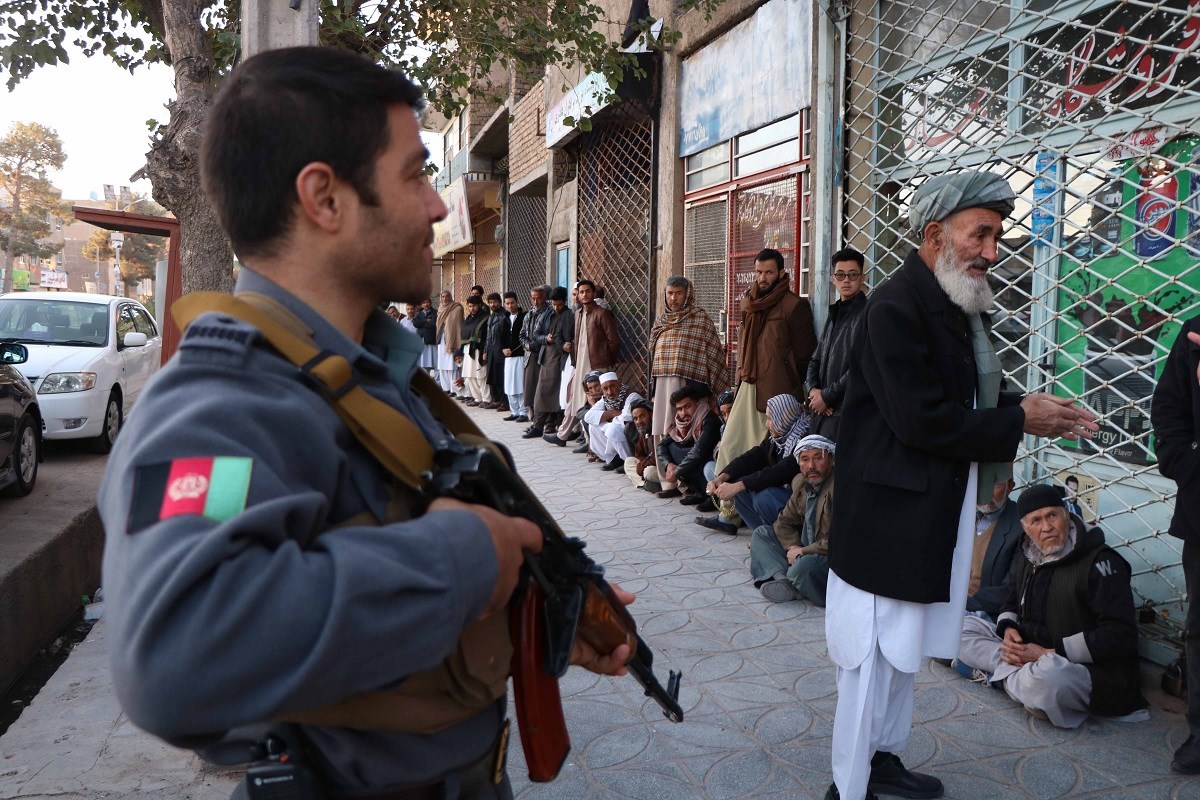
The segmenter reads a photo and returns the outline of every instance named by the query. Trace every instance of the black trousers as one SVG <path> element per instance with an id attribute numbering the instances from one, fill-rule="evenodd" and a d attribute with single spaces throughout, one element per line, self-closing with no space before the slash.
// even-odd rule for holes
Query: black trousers
<path id="1" fill-rule="evenodd" d="M 504 391 L 504 366 L 505 358 L 502 353 L 489 353 L 486 368 L 487 383 L 491 390 L 491 396 L 494 401 L 506 406 L 508 405 L 507 397 Z"/>

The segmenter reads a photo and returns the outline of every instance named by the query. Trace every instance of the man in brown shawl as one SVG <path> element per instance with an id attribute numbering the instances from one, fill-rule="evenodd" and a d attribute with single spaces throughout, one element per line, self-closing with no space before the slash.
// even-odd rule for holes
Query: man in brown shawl
<path id="1" fill-rule="evenodd" d="M 438 379 L 442 389 L 448 393 L 455 394 L 454 384 L 458 376 L 458 366 L 455 361 L 455 356 L 461 345 L 461 329 L 465 314 L 462 304 L 453 300 L 449 290 L 443 290 L 440 296 L 440 302 L 436 322 Z"/>
<path id="2" fill-rule="evenodd" d="M 721 444 L 717 462 L 718 474 L 731 461 L 759 443 L 766 434 L 765 413 L 767 399 L 789 392 L 802 402 L 804 377 L 817 343 L 810 303 L 790 290 L 788 273 L 784 271 L 784 258 L 778 251 L 770 248 L 761 251 L 755 258 L 755 280 L 741 299 L 741 320 L 739 329 L 737 377 L 740 383 Z"/>
<path id="3" fill-rule="evenodd" d="M 544 338 L 544 345 L 539 354 L 540 372 L 532 405 L 534 416 L 531 427 L 522 438 L 535 438 L 543 436 L 544 430 L 553 430 L 559 421 L 563 410 L 558 398 L 562 377 L 562 367 L 565 360 L 571 357 L 571 346 L 574 340 L 574 315 L 566 305 L 567 293 L 565 287 L 555 287 L 550 294 L 551 315 L 547 334 Z"/>

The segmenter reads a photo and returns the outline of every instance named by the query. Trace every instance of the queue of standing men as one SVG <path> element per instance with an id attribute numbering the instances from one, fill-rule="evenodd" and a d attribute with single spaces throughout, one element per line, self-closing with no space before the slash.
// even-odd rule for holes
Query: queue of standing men
<path id="1" fill-rule="evenodd" d="M 848 247 L 832 256 L 833 300 L 818 338 L 808 300 L 793 293 L 781 253 L 767 248 L 756 257 L 754 282 L 741 299 L 736 392 L 729 385 L 725 350 L 712 318 L 697 305 L 691 281 L 677 275 L 666 280 L 662 311 L 650 331 L 650 397 L 630 389 L 617 371 L 619 334 L 599 287 L 585 278 L 568 290 L 544 285 L 531 289 L 527 311 L 513 292 L 485 294 L 482 286 L 473 287 L 464 307 L 443 290 L 437 311 L 430 301 L 391 313 L 424 338 L 423 364 L 448 392 L 467 405 L 503 412 L 505 421 L 525 424 L 523 436 L 561 447 L 578 442 L 572 451 L 661 498 L 697 508 L 696 525 L 731 535 L 748 530 L 750 582 L 768 600 L 825 606 L 830 575 L 829 551 L 835 523 L 835 459 L 850 373 L 867 306 L 865 256 Z M 1102 529 L 1085 521 L 1062 489 L 1039 483 L 1014 496 L 1011 456 L 1000 464 L 977 465 L 976 492 L 962 554 L 965 602 L 953 649 L 933 659 L 975 681 L 1003 691 L 1032 715 L 1064 728 L 1079 727 L 1090 715 L 1131 723 L 1149 718 L 1139 687 L 1136 626 L 1128 563 L 1105 543 Z M 944 791 L 938 778 L 909 771 L 896 756 L 908 731 L 874 740 L 868 724 L 843 724 L 843 739 L 864 739 L 864 746 L 835 746 L 835 766 L 843 760 L 842 778 L 854 794 L 938 797 Z M 1186 773 L 1200 768 L 1185 755 L 1172 766 Z M 942 224 L 965 206 L 930 220 Z M 907 479 L 893 463 L 893 485 Z M 964 330 L 972 348 L 984 341 Z M 841 797 L 836 780 L 826 797 Z"/>

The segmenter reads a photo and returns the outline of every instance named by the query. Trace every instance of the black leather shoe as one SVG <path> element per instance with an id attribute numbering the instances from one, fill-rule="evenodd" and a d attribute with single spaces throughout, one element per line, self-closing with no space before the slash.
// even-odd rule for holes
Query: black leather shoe
<path id="1" fill-rule="evenodd" d="M 623 467 L 624 461 L 620 456 L 615 457 L 609 462 L 600 468 L 604 471 L 615 471 Z"/>
<path id="2" fill-rule="evenodd" d="M 656 493 L 662 490 L 661 483 L 654 481 L 645 480 L 641 488 L 646 491 L 652 493 Z"/>
<path id="3" fill-rule="evenodd" d="M 829 788 L 824 796 L 826 800 L 840 800 L 840 794 L 835 784 L 830 784 Z M 875 794 L 868 788 L 866 795 L 864 800 L 876 800 Z"/>
<path id="4" fill-rule="evenodd" d="M 703 516 L 696 516 L 693 521 L 699 525 L 706 528 L 730 535 L 736 535 L 738 530 L 738 526 L 732 523 L 723 521 L 716 516 L 709 517 Z"/>
<path id="5" fill-rule="evenodd" d="M 539 427 L 532 427 L 523 434 L 521 438 L 530 439 L 541 438 L 543 435 L 543 429 Z"/>
<path id="6" fill-rule="evenodd" d="M 589 449 L 589 445 L 586 443 L 584 443 L 574 448 L 571 452 L 575 454 L 582 454 L 587 453 Z"/>
<path id="7" fill-rule="evenodd" d="M 1171 770 L 1177 773 L 1191 775 L 1200 774 L 1200 741 L 1194 736 L 1189 736 L 1187 740 L 1177 749 L 1170 766 Z"/>
<path id="8" fill-rule="evenodd" d="M 706 497 L 697 507 L 696 510 L 703 513 L 710 513 L 714 512 L 718 509 L 710 497 Z"/>
<path id="9" fill-rule="evenodd" d="M 685 506 L 699 505 L 708 498 L 704 495 L 696 493 L 692 493 L 684 496 L 678 501 Z"/>
<path id="10" fill-rule="evenodd" d="M 509 414 L 509 415 L 502 418 L 502 421 L 513 421 L 517 419 L 518 415 L 513 414 Z"/>
<path id="11" fill-rule="evenodd" d="M 542 437 L 544 441 L 562 447 L 566 447 L 567 441 L 560 438 L 555 434 L 547 434 Z"/>
<path id="12" fill-rule="evenodd" d="M 878 794 L 899 796 L 919 800 L 930 800 L 944 796 L 944 787 L 943 782 L 933 776 L 910 771 L 906 769 L 896 754 L 879 751 L 872 757 L 872 768 L 868 784 L 869 790 Z"/>
<path id="13" fill-rule="evenodd" d="M 576 428 L 569 433 L 568 434 L 565 440 L 566 442 L 573 441 L 579 438 L 582 434 L 580 429 Z"/>

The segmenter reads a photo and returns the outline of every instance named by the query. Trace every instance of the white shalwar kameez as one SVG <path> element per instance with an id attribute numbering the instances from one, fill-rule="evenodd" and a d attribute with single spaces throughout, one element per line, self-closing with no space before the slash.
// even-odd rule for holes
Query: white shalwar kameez
<path id="1" fill-rule="evenodd" d="M 619 456 L 623 460 L 631 456 L 631 447 L 625 436 L 625 423 L 632 421 L 631 408 L 633 403 L 643 398 L 637 392 L 630 392 L 627 396 L 621 414 L 605 423 L 600 422 L 605 409 L 603 402 L 598 402 L 589 409 L 583 418 L 589 433 L 590 449 L 606 463 Z"/>
<path id="2" fill-rule="evenodd" d="M 911 729 L 914 693 L 914 676 L 927 657 L 952 658 L 959 652 L 975 532 L 978 463 L 971 463 L 957 530 L 948 603 L 921 604 L 875 595 L 844 582 L 831 569 L 827 588 L 826 633 L 829 655 L 837 667 L 838 698 L 832 737 L 832 772 L 841 800 L 859 800 L 865 797 L 871 769 L 870 760 L 876 751 L 896 752 L 904 749 Z"/>

